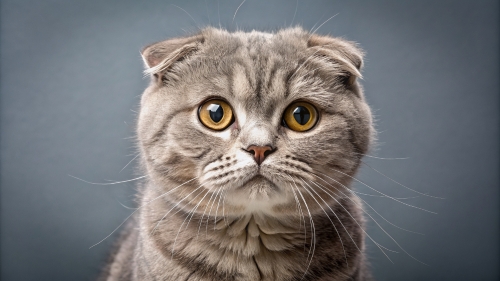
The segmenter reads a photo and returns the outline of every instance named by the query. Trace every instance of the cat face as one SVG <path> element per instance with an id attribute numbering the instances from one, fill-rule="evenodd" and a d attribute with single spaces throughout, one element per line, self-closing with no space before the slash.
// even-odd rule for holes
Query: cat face
<path id="1" fill-rule="evenodd" d="M 166 190 L 193 179 L 190 184 L 172 193 L 173 198 L 183 198 L 188 191 L 206 192 L 202 203 L 223 192 L 229 215 L 262 212 L 274 215 L 287 214 L 288 206 L 294 206 L 299 195 L 310 194 L 313 185 L 334 185 L 341 189 L 346 186 L 358 167 L 360 158 L 368 148 L 373 130 L 370 111 L 356 82 L 361 64 L 361 53 L 352 43 L 335 38 L 312 35 L 299 28 L 281 30 L 274 34 L 256 32 L 246 33 L 241 32 L 231 33 L 215 29 L 206 29 L 196 36 L 169 40 L 151 45 L 143 50 L 143 57 L 153 80 L 142 96 L 138 128 L 139 145 L 142 151 L 144 168 L 155 186 Z"/>

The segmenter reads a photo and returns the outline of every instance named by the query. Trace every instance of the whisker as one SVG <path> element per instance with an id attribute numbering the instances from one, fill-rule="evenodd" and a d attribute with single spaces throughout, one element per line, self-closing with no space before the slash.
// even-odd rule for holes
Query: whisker
<path id="1" fill-rule="evenodd" d="M 217 202 L 217 197 L 218 197 L 220 192 L 222 188 L 223 187 L 219 187 L 217 191 L 216 195 L 212 204 L 210 208 L 209 213 L 207 217 L 206 226 L 206 237 L 208 234 L 208 229 L 209 221 L 212 209 L 215 203 L 216 200 Z"/>
<path id="2" fill-rule="evenodd" d="M 320 189 L 337 202 L 337 204 L 343 208 L 356 223 L 360 228 L 367 236 L 369 239 L 379 247 L 383 248 L 392 252 L 397 252 L 395 251 L 387 248 L 383 246 L 374 240 L 364 229 L 359 223 L 345 207 L 334 197 L 328 189 L 320 184 L 319 185 L 312 181 L 309 181 L 313 184 Z M 357 204 L 356 205 L 360 207 L 362 211 L 366 213 L 362 208 L 363 207 Z M 345 197 L 356 203 L 348 196 Z M 314 191 L 313 187 L 309 185 L 310 189 Z M 392 263 L 392 260 L 386 255 L 389 259 Z M 334 213 L 333 210 L 329 209 Z M 325 204 L 328 204 L 325 202 L 324 200 Z M 357 249 L 361 251 L 359 248 Z M 386 253 L 382 251 L 384 254 Z M 325 189 L 321 188 L 324 187 Z"/>
<path id="3" fill-rule="evenodd" d="M 344 209 L 355 222 L 370 240 L 376 244 L 384 255 L 386 256 L 391 263 L 393 263 L 393 262 L 389 257 L 383 250 L 379 245 L 381 245 L 375 241 L 364 229 L 352 215 L 339 201 L 326 190 L 320 187 L 321 186 L 315 183 L 316 182 L 310 181 L 333 199 Z M 352 201 L 355 202 L 351 198 L 346 196 L 348 198 Z M 362 208 L 361 209 L 364 211 Z"/>
<path id="4" fill-rule="evenodd" d="M 226 189 L 223 193 L 224 196 L 222 202 L 223 203 L 222 206 L 223 214 L 222 214 L 224 221 L 226 225 L 227 228 L 229 226 L 226 219 L 225 212 L 225 198 L 227 194 L 226 195 L 227 191 Z"/>
<path id="5" fill-rule="evenodd" d="M 296 206 L 297 210 L 301 216 L 299 216 L 299 232 L 302 227 L 302 221 L 304 221 L 304 237 L 306 240 L 306 228 L 304 215 L 296 194 L 294 189 L 292 187 L 292 192 L 294 196 L 294 199 L 296 203 Z M 275 175 L 284 179 L 285 180 L 286 180 L 285 176 L 281 173 L 277 172 L 279 173 L 274 172 L 273 175 Z M 291 177 L 288 175 L 287 175 L 287 176 Z M 305 243 L 304 244 L 305 246 Z"/>
<path id="6" fill-rule="evenodd" d="M 138 209 L 136 208 L 130 207 L 125 205 L 119 201 L 117 201 L 121 206 L 127 209 L 134 210 Z"/>
<path id="7" fill-rule="evenodd" d="M 302 225 L 302 220 L 304 224 L 304 249 L 305 251 L 305 246 L 307 242 L 307 230 L 304 213 L 303 213 L 301 205 L 298 199 L 298 197 L 292 185 L 290 184 L 291 189 L 293 193 L 295 201 L 296 201 L 296 205 L 298 208 L 299 212 L 301 216 L 299 218 L 299 232 Z M 289 175 L 285 173 L 288 177 L 293 180 Z"/>
<path id="8" fill-rule="evenodd" d="M 237 13 L 240 8 L 245 2 L 247 0 L 243 0 L 242 2 L 237 8 L 234 14 L 233 19 L 231 24 L 233 24 L 235 19 L 235 17 Z"/>
<path id="9" fill-rule="evenodd" d="M 217 193 L 216 192 L 212 192 L 212 195 L 210 197 L 208 202 L 207 203 L 201 218 L 199 224 L 198 232 L 196 237 L 198 237 L 201 227 L 204 217 L 205 214 L 211 201 L 212 201 L 213 196 Z M 215 203 L 215 198 L 214 201 Z M 213 204 L 212 205 L 213 207 Z"/>
<path id="10" fill-rule="evenodd" d="M 344 254 L 346 262 L 348 266 L 348 262 L 344 244 L 340 235 L 335 225 L 328 214 L 318 201 L 316 199 L 310 191 L 303 185 L 302 186 L 311 196 L 318 205 L 323 211 L 331 223 L 335 230 L 340 240 L 341 244 Z M 341 221 L 336 214 L 317 192 L 312 189 L 302 178 L 300 178 L 306 185 L 310 187 L 310 188 L 325 204 L 335 216 L 340 223 L 359 251 L 362 252 L 357 245 Z"/>
<path id="11" fill-rule="evenodd" d="M 366 154 L 359 153 L 355 153 L 362 156 L 376 159 L 385 160 L 405 160 L 409 159 L 409 157 L 397 158 L 391 158 L 379 157 Z"/>
<path id="12" fill-rule="evenodd" d="M 171 5 L 176 7 L 180 9 L 190 17 L 193 21 L 199 30 L 201 30 L 201 26 L 198 23 L 187 11 L 180 7 L 174 4 L 171 4 Z"/>
<path id="13" fill-rule="evenodd" d="M 182 202 L 192 194 L 204 186 L 202 185 L 200 185 L 194 190 L 188 194 L 182 199 L 180 200 L 160 219 L 153 229 L 151 233 L 152 234 L 153 234 L 161 223 L 171 211 L 178 207 L 181 202 Z M 186 204 L 188 205 L 198 197 L 201 193 L 199 193 Z M 174 215 L 180 212 L 181 210 L 180 208 L 178 211 L 173 214 Z"/>
<path id="14" fill-rule="evenodd" d="M 219 29 L 222 29 L 221 25 L 220 10 L 220 5 L 219 0 L 217 0 L 217 7 L 218 15 L 219 25 Z"/>
<path id="15" fill-rule="evenodd" d="M 310 36 L 307 41 L 309 41 L 309 40 L 316 31 L 329 21 L 338 15 L 340 13 L 337 13 L 326 20 L 313 31 L 312 31 Z"/>
<path id="16" fill-rule="evenodd" d="M 301 280 L 304 278 L 309 268 L 311 263 L 314 256 L 316 243 L 316 238 L 314 222 L 306 201 L 303 196 L 298 187 L 296 187 L 297 189 L 298 194 L 299 194 L 303 201 L 309 214 L 309 217 L 313 234 L 311 238 L 312 243 L 313 247 L 312 254 L 303 276 L 302 276 Z"/>
<path id="17" fill-rule="evenodd" d="M 423 208 L 412 205 L 401 201 L 384 193 L 377 190 L 363 182 L 347 174 L 342 172 L 335 169 L 329 168 L 334 171 L 342 174 L 347 176 L 356 181 L 360 183 L 374 191 L 391 199 L 404 205 L 414 208 L 427 212 L 434 214 L 438 214 L 436 212 L 430 211 Z M 326 175 L 320 172 L 317 173 L 319 173 L 337 182 L 337 181 Z"/>
<path id="18" fill-rule="evenodd" d="M 404 231 L 420 235 L 425 235 L 425 234 L 410 230 L 403 228 L 393 223 L 388 220 L 377 211 L 367 202 L 358 196 L 354 194 L 355 196 L 365 204 L 379 216 L 385 221 L 391 225 L 395 227 Z M 323 179 L 319 177 L 317 178 L 319 178 L 334 188 L 339 192 L 343 194 L 345 194 L 343 192 L 339 190 L 334 186 L 329 183 Z M 350 192 L 352 193 L 353 191 L 344 185 L 343 185 L 337 181 L 336 182 L 341 185 L 345 188 Z M 368 215 L 370 214 L 366 213 L 364 209 L 363 208 L 363 212 L 364 212 Z M 357 204 L 353 201 L 355 204 L 359 206 L 358 204 Z"/>
<path id="19" fill-rule="evenodd" d="M 306 275 L 311 263 L 314 256 L 315 250 L 316 238 L 314 222 L 310 211 L 306 201 L 297 185 L 296 184 L 295 180 L 290 176 L 296 188 L 298 193 L 302 199 L 307 210 L 309 214 L 309 218 L 312 232 L 311 240 L 312 250 L 312 255 L 311 252 L 311 247 L 306 260 L 309 259 L 309 262 L 303 275 L 301 279 L 302 280 L 305 276 Z M 311 256 L 310 260 L 309 256 Z"/>
<path id="20" fill-rule="evenodd" d="M 119 225 L 108 235 L 97 243 L 93 245 L 88 249 L 90 249 L 96 246 L 104 241 L 112 235 L 133 215 L 140 209 L 145 206 L 154 201 L 172 192 L 178 188 L 198 178 L 199 177 L 196 177 L 192 179 L 187 181 L 176 187 L 167 192 L 166 192 L 159 196 L 147 202 L 146 203 L 135 210 Z"/>
<path id="21" fill-rule="evenodd" d="M 191 209 L 191 210 L 185 218 L 180 226 L 177 234 L 174 240 L 174 242 L 172 246 L 171 259 L 173 259 L 173 255 L 174 255 L 176 241 L 184 224 L 186 221 L 190 216 L 190 214 L 194 214 L 195 211 L 199 205 L 199 204 L 206 196 L 211 191 L 207 189 L 205 194 L 203 198 L 199 201 L 197 205 Z M 187 228 L 187 224 L 186 227 L 184 230 L 188 229 Z M 191 220 L 190 218 L 189 221 Z M 192 216 L 191 217 L 192 219 Z M 188 223 L 189 225 L 189 222 Z"/>
<path id="22" fill-rule="evenodd" d="M 304 223 L 304 248 L 305 250 L 305 246 L 307 237 L 307 230 L 305 221 L 305 217 L 302 211 L 302 209 L 299 201 L 295 191 L 291 185 L 292 184 L 290 184 L 295 200 L 299 210 L 301 216 L 299 218 L 299 232 L 302 225 L 302 220 Z"/>
<path id="23" fill-rule="evenodd" d="M 290 26 L 292 26 L 297 13 L 298 7 L 298 3 L 299 1 L 297 0 L 296 3 L 296 5 L 294 15 L 291 22 Z"/>
<path id="24" fill-rule="evenodd" d="M 392 236 L 388 234 L 386 230 L 367 212 L 363 209 L 361 208 L 377 225 L 398 247 L 409 256 L 413 259 L 425 265 L 427 265 L 427 264 L 417 259 L 408 253 Z M 325 176 L 336 182 L 348 190 L 351 190 L 346 187 L 346 186 L 331 178 L 326 175 Z M 361 200 L 366 203 L 365 201 L 360 198 L 360 200 Z M 342 193 L 342 192 L 337 189 L 338 191 Z M 322 180 L 326 182 L 328 182 L 324 180 L 324 179 Z M 320 178 L 322 177 L 317 177 Z"/>
<path id="25" fill-rule="evenodd" d="M 379 247 L 380 247 L 390 252 L 396 253 L 400 253 L 399 252 L 385 247 L 382 245 L 376 242 L 372 241 L 373 242 Z"/>
<path id="26" fill-rule="evenodd" d="M 312 33 L 312 30 L 315 29 L 316 26 L 325 15 L 325 13 L 323 13 L 323 14 L 318 20 L 317 22 L 316 20 L 316 22 L 309 31 L 309 33 Z"/>
<path id="27" fill-rule="evenodd" d="M 96 185 L 104 185 L 102 186 L 109 185 L 113 185 L 123 183 L 130 182 L 145 178 L 147 177 L 147 175 L 141 176 L 133 179 L 121 181 L 119 181 L 108 183 L 96 183 L 84 180 L 80 178 L 76 177 L 72 175 L 67 175 L 69 176 L 76 179 L 89 184 Z"/>
<path id="28" fill-rule="evenodd" d="M 125 165 L 119 172 L 120 173 L 130 164 L 140 155 L 140 153 L 138 154 Z"/>
<path id="29" fill-rule="evenodd" d="M 221 191 L 218 202 L 216 212 L 214 219 L 214 232 L 216 228 L 217 218 L 218 211 L 220 204 L 220 202 L 223 196 L 223 192 L 224 192 L 222 189 Z"/>
<path id="30" fill-rule="evenodd" d="M 370 194 L 360 192 L 352 190 L 354 193 L 366 196 L 375 197 L 383 198 L 387 198 L 386 196 Z M 420 196 L 414 196 L 412 197 L 393 197 L 396 199 L 400 200 L 404 200 L 420 198 Z"/>
<path id="31" fill-rule="evenodd" d="M 189 219 L 188 224 L 187 224 L 185 229 L 187 229 L 188 226 L 192 218 L 193 218 L 198 207 L 202 202 L 206 196 L 207 196 L 209 192 L 210 194 L 210 190 L 207 190 L 206 194 L 201 199 L 197 204 L 191 214 L 191 218 Z M 212 194 L 213 196 L 213 191 Z"/>
<path id="32" fill-rule="evenodd" d="M 446 198 L 438 197 L 434 196 L 423 193 L 410 188 L 400 183 L 388 176 L 379 171 L 363 161 L 360 161 L 364 164 L 372 169 L 376 172 L 388 179 L 397 184 L 409 190 L 419 194 L 425 196 L 437 199 L 444 199 Z"/>

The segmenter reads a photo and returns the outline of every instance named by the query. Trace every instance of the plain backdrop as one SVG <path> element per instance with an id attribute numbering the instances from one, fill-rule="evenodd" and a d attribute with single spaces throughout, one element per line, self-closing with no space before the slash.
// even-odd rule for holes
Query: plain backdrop
<path id="1" fill-rule="evenodd" d="M 1 280 L 92 280 L 98 272 L 116 235 L 89 249 L 109 234 L 133 211 L 135 187 L 133 182 L 107 186 L 90 185 L 68 175 L 94 182 L 103 182 L 132 179 L 138 175 L 134 172 L 136 151 L 133 140 L 136 114 L 141 93 L 149 81 L 142 75 L 143 65 L 138 50 L 150 43 L 196 31 L 199 27 L 212 25 L 234 30 L 271 30 L 294 25 L 359 42 L 366 51 L 363 83 L 368 101 L 376 116 L 379 142 L 370 155 L 389 159 L 366 158 L 358 178 L 377 190 L 400 198 L 404 204 L 382 197 L 361 195 L 373 209 L 367 206 L 368 233 L 377 242 L 397 252 L 387 252 L 388 258 L 367 238 L 368 254 L 377 280 L 499 280 L 499 1 L 325 1 L 236 1 L 220 0 L 192 1 L 2 0 L 0 4 L 1 100 L 0 126 L 1 248 Z M 354 187 L 360 192 L 373 195 L 378 193 L 357 183 Z M 381 175 L 377 171 L 418 192 L 444 198 L 438 199 L 414 192 Z M 386 221 L 419 234 L 396 228 Z"/>

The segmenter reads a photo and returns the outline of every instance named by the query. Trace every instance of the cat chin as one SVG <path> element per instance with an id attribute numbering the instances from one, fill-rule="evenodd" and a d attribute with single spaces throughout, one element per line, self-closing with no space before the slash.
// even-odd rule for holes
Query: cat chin
<path id="1" fill-rule="evenodd" d="M 287 203 L 293 200 L 285 190 L 270 180 L 259 174 L 254 177 L 242 185 L 236 188 L 230 189 L 227 191 L 226 202 L 231 205 L 236 206 L 240 206 L 244 213 L 273 213 L 272 209 L 274 206 Z"/>
<path id="2" fill-rule="evenodd" d="M 272 192 L 279 192 L 279 189 L 277 185 L 260 174 L 258 174 L 252 178 L 241 186 L 236 189 L 244 189 L 250 192 L 250 199 L 267 199 Z"/>

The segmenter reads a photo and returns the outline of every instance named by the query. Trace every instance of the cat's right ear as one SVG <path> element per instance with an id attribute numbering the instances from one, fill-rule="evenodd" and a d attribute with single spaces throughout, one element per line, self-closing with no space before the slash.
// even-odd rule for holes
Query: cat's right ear
<path id="1" fill-rule="evenodd" d="M 181 61 L 187 56 L 198 50 L 205 38 L 201 35 L 196 35 L 190 37 L 176 38 L 163 41 L 152 44 L 142 49 L 141 53 L 146 69 L 144 74 L 150 74 L 152 78 L 158 81 L 163 81 L 169 70 L 175 63 Z"/>

